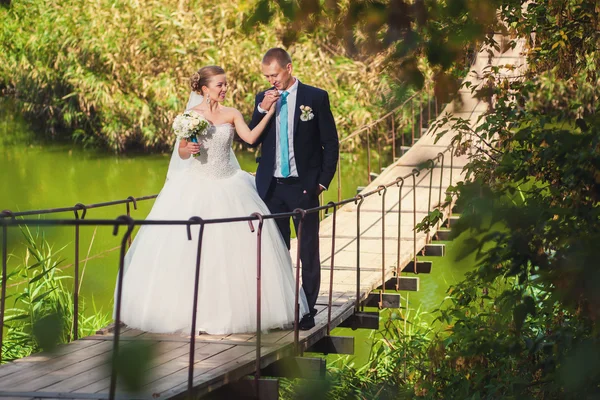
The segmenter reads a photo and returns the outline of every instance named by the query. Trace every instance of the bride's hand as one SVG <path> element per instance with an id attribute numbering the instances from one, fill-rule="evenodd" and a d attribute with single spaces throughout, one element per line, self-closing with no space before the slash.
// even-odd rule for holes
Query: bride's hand
<path id="1" fill-rule="evenodd" d="M 181 157 L 184 158 L 188 158 L 193 155 L 198 153 L 200 150 L 200 144 L 185 140 L 186 141 L 182 141 L 182 144 L 185 143 L 184 145 L 180 145 L 180 155 L 184 155 L 187 157 Z"/>
<path id="2" fill-rule="evenodd" d="M 186 147 L 192 155 L 195 154 L 199 153 L 200 149 L 200 145 L 201 144 L 189 141 L 188 140 Z"/>

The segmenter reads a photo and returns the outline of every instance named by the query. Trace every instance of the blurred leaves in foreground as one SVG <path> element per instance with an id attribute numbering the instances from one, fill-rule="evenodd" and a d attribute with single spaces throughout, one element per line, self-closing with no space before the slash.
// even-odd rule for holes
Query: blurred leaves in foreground
<path id="1" fill-rule="evenodd" d="M 405 25 L 404 34 L 427 27 L 417 52 L 425 52 L 434 70 L 445 71 L 458 53 L 451 44 L 443 52 L 440 43 L 454 43 L 494 31 L 507 33 L 526 42 L 525 55 L 527 66 L 513 80 L 502 74 L 502 69 L 517 69 L 519 65 L 489 66 L 480 77 L 484 84 L 478 87 L 463 86 L 488 104 L 487 110 L 475 123 L 452 115 L 440 119 L 431 129 L 439 135 L 453 134 L 454 150 L 470 157 L 465 169 L 467 179 L 451 188 L 447 201 L 457 197 L 462 219 L 453 226 L 454 235 L 469 234 L 462 255 L 476 254 L 478 266 L 462 282 L 449 288 L 446 302 L 434 312 L 442 326 L 433 332 L 408 316 L 386 322 L 394 328 L 382 332 L 367 366 L 358 369 L 348 364 L 342 371 L 331 370 L 334 387 L 320 397 L 333 399 L 352 398 L 363 392 L 367 398 L 485 399 L 509 398 L 524 399 L 574 398 L 589 399 L 600 397 L 600 264 L 597 254 L 600 237 L 600 24 L 600 5 L 596 0 L 482 1 L 449 1 L 379 2 L 350 1 L 346 4 L 387 8 L 389 17 L 395 7 L 410 6 L 410 27 Z M 395 28 L 393 24 L 383 20 L 372 37 L 382 45 Z M 516 43 L 509 38 L 508 42 L 488 43 L 499 49 L 511 48 Z M 425 230 L 436 222 L 433 212 L 420 226 Z M 492 13 L 505 23 L 488 24 Z M 439 19 L 440 9 L 455 21 Z M 294 398 L 295 387 L 286 391 L 286 398 Z M 408 53 L 401 53 L 398 62 L 405 62 Z M 353 8 L 336 10 L 342 15 Z M 352 32 L 361 27 L 351 23 Z"/>

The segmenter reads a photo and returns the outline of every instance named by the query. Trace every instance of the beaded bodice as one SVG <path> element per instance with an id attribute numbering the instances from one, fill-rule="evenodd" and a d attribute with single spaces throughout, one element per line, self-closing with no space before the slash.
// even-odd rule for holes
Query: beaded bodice
<path id="1" fill-rule="evenodd" d="M 240 168 L 231 147 L 234 135 L 234 126 L 228 123 L 227 124 L 211 125 L 203 136 L 198 137 L 198 141 L 201 145 L 199 155 L 193 159 L 191 167 L 192 170 L 201 174 L 203 178 L 221 179 L 229 177 L 236 173 Z"/>

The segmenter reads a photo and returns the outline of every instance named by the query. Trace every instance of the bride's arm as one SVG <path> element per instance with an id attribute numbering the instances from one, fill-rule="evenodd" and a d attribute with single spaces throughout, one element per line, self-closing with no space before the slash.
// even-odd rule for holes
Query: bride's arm
<path id="1" fill-rule="evenodd" d="M 258 139 L 260 137 L 271 118 L 275 112 L 276 107 L 272 105 L 269 110 L 267 114 L 262 119 L 254 129 L 250 129 L 244 120 L 242 114 L 238 110 L 234 110 L 233 122 L 237 133 L 243 141 L 249 144 L 254 144 Z"/>

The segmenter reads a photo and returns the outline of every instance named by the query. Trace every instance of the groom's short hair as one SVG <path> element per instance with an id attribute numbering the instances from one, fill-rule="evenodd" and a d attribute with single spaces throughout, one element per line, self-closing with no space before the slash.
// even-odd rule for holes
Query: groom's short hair
<path id="1" fill-rule="evenodd" d="M 273 61 L 277 61 L 279 65 L 283 68 L 292 63 L 292 59 L 288 52 L 281 48 L 270 48 L 265 54 L 262 61 L 263 64 L 268 65 L 272 63 Z"/>

